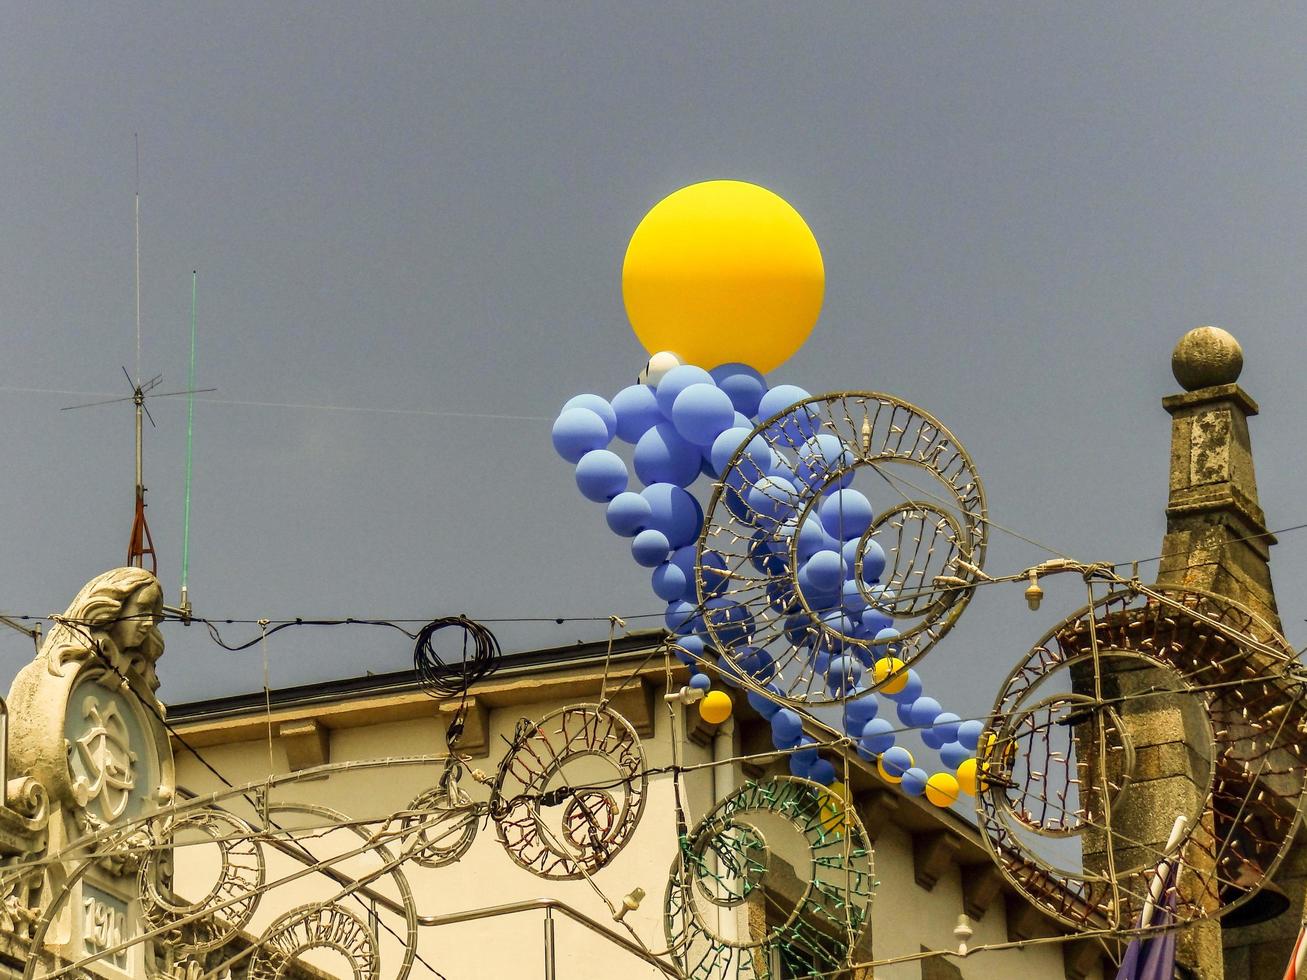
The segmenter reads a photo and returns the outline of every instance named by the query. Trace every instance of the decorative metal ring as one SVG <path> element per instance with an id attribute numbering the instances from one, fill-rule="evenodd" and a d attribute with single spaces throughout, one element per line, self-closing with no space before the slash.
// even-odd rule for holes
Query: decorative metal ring
<path id="1" fill-rule="evenodd" d="M 223 945 L 245 927 L 258 906 L 266 873 L 265 859 L 254 830 L 241 819 L 218 809 L 204 809 L 162 819 L 150 835 L 152 843 L 138 870 L 140 917 L 146 930 L 160 929 L 221 903 L 222 909 L 161 936 L 176 959 L 199 955 Z M 194 862 L 191 846 L 217 849 L 219 868 L 215 882 L 206 894 L 193 901 L 185 901 L 172 889 L 179 857 L 176 847 L 185 847 L 179 859 Z"/>
<path id="2" fill-rule="evenodd" d="M 719 803 L 684 839 L 672 869 L 665 901 L 665 932 L 676 963 L 688 980 L 724 980 L 741 976 L 771 977 L 776 963 L 785 977 L 828 976 L 847 968 L 869 921 L 873 884 L 871 848 L 857 813 L 827 788 L 804 779 L 782 776 L 748 784 Z"/>
<path id="3" fill-rule="evenodd" d="M 311 904 L 293 909 L 275 920 L 264 933 L 251 960 L 248 972 L 248 980 L 281 980 L 296 973 L 294 967 L 304 954 L 315 949 L 330 949 L 345 958 L 355 980 L 378 980 L 380 973 L 380 958 L 376 939 L 370 926 L 357 914 L 339 903 Z"/>
<path id="4" fill-rule="evenodd" d="M 443 867 L 459 861 L 471 847 L 476 837 L 479 811 L 464 791 L 455 784 L 451 793 L 439 786 L 428 789 L 415 798 L 409 805 L 401 823 L 405 829 L 415 828 L 413 841 L 406 843 L 405 851 L 420 866 L 427 868 Z"/>
<path id="5" fill-rule="evenodd" d="M 1135 929 L 1144 908 L 1160 887 L 1159 868 L 1179 867 L 1174 919 L 1180 923 L 1224 915 L 1252 897 L 1284 858 L 1301 812 L 1307 776 L 1307 718 L 1295 652 L 1280 635 L 1245 607 L 1211 592 L 1153 585 L 1143 592 L 1124 588 L 1077 612 L 1049 632 L 1007 678 L 980 743 L 978 817 L 990 852 L 1007 879 L 1035 905 L 1072 928 Z M 1186 820 L 1175 849 L 1162 853 L 1178 815 Z M 1073 837 L 1081 843 L 1078 856 L 1063 843 L 1046 839 Z"/>
<path id="6" fill-rule="evenodd" d="M 497 771 L 492 809 L 498 837 L 513 862 L 539 876 L 551 879 L 574 879 L 593 873 L 610 863 L 631 837 L 644 809 L 648 781 L 643 751 L 637 733 L 621 715 L 604 705 L 582 704 L 555 711 L 537 724 L 524 725 Z"/>
<path id="7" fill-rule="evenodd" d="M 893 396 L 868 391 L 813 396 L 760 423 L 731 458 L 713 494 L 699 544 L 696 574 L 703 624 L 718 650 L 742 667 L 759 651 L 777 698 L 793 705 L 836 702 L 868 694 L 870 678 L 851 688 L 831 688 L 822 673 L 831 656 L 852 655 L 866 666 L 889 653 L 911 666 L 949 632 L 966 607 L 983 565 L 989 532 L 985 494 L 971 458 L 955 437 L 930 414 Z M 809 522 L 830 490 L 847 487 L 860 473 L 876 480 L 862 487 L 870 501 L 884 501 L 877 519 L 857 539 L 842 544 L 844 565 L 854 567 L 857 594 L 817 595 L 799 582 L 800 558 L 810 547 Z M 874 585 L 864 575 L 872 541 L 884 552 L 885 568 Z M 768 477 L 755 459 L 762 438 L 773 456 Z M 793 494 L 775 482 L 775 470 L 793 470 Z M 876 637 L 888 622 L 895 632 Z M 868 619 L 862 607 L 880 612 Z"/>

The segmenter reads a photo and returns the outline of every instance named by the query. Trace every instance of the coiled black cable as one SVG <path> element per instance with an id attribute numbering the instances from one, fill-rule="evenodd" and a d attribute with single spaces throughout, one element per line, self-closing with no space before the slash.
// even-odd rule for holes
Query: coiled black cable
<path id="1" fill-rule="evenodd" d="M 503 656 L 497 639 L 487 627 L 464 616 L 437 619 L 423 627 L 417 634 L 414 650 L 414 667 L 423 689 L 435 698 L 450 698 L 464 696 L 473 685 L 487 678 L 499 665 Z M 442 657 L 435 648 L 434 639 L 442 630 L 462 630 L 462 644 L 461 657 Z"/>

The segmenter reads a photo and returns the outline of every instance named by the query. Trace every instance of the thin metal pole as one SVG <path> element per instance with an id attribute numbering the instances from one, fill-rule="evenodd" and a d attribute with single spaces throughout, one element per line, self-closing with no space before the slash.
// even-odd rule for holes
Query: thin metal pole
<path id="1" fill-rule="evenodd" d="M 553 907 L 547 907 L 545 911 L 544 926 L 544 974 L 545 980 L 556 980 L 555 941 L 555 936 L 553 914 Z"/>

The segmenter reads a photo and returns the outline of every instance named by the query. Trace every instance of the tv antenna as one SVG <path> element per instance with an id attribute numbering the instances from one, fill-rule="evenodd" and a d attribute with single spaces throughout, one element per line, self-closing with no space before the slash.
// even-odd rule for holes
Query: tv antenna
<path id="1" fill-rule="evenodd" d="M 146 508 L 143 468 L 143 423 L 146 418 L 154 428 L 156 424 L 146 404 L 147 397 L 156 398 L 188 395 L 187 451 L 182 583 L 180 597 L 180 612 L 189 623 L 190 609 L 187 579 L 189 557 L 188 553 L 191 465 L 194 394 L 215 391 L 215 388 L 194 389 L 196 272 L 192 272 L 191 341 L 188 386 L 181 390 L 155 393 L 154 389 L 162 382 L 163 376 L 159 374 L 142 383 L 140 373 L 141 349 L 139 142 L 136 138 L 136 187 L 134 207 L 135 227 L 135 287 L 136 375 L 135 380 L 124 365 L 123 372 L 133 393 L 129 395 L 65 407 L 61 411 L 93 407 L 130 401 L 134 405 L 135 423 L 135 503 L 128 548 L 127 565 L 145 568 L 147 556 L 151 573 L 157 575 L 157 555 L 145 512 Z"/>

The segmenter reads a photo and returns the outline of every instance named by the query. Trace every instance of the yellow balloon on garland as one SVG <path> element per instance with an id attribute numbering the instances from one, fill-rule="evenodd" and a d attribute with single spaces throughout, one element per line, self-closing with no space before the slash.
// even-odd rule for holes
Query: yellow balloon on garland
<path id="1" fill-rule="evenodd" d="M 956 777 L 960 790 L 974 797 L 977 792 L 977 763 L 975 758 L 967 758 L 956 768 Z"/>
<path id="2" fill-rule="evenodd" d="M 939 772 L 930 776 L 926 783 L 925 794 L 929 802 L 938 807 L 945 808 L 950 806 L 957 801 L 959 793 L 959 782 L 951 773 Z"/>
<path id="3" fill-rule="evenodd" d="M 650 354 L 671 350 L 684 362 L 708 369 L 727 363 L 741 362 L 765 374 L 791 357 L 806 340 L 820 313 L 824 292 L 824 266 L 818 244 L 800 214 L 780 196 L 758 185 L 736 180 L 713 180 L 686 186 L 663 199 L 644 216 L 631 237 L 622 269 L 622 292 L 628 318 L 638 339 Z"/>
<path id="4" fill-rule="evenodd" d="M 699 714 L 704 721 L 710 724 L 720 724 L 730 717 L 733 707 L 733 702 L 727 694 L 721 691 L 709 691 L 699 703 Z"/>
<path id="5" fill-rule="evenodd" d="M 831 832 L 841 832 L 847 824 L 847 815 L 849 804 L 849 790 L 844 782 L 836 780 L 829 785 L 821 799 L 822 803 L 820 812 L 822 829 Z"/>
<path id="6" fill-rule="evenodd" d="M 879 774 L 883 779 L 892 784 L 897 784 L 902 782 L 902 773 L 896 775 L 889 772 L 884 768 L 883 754 L 877 758 L 877 770 Z M 916 762 L 908 751 L 908 761 L 904 769 L 911 768 Z"/>
<path id="7" fill-rule="evenodd" d="M 903 661 L 895 657 L 882 657 L 873 664 L 873 677 L 875 685 L 880 685 L 893 675 L 897 675 L 884 686 L 876 688 L 879 693 L 890 695 L 898 693 L 906 687 L 910 678 Z"/>

